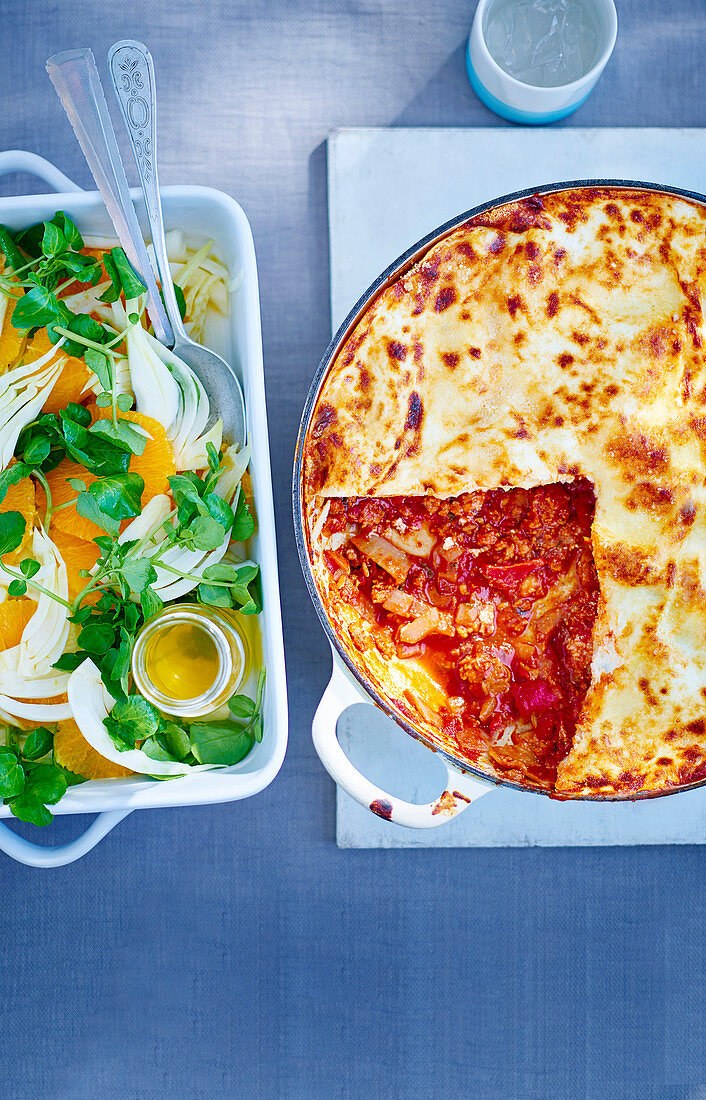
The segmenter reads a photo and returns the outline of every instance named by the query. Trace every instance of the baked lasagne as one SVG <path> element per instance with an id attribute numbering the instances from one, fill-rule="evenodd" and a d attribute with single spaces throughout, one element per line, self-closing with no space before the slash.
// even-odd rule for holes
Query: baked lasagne
<path id="1" fill-rule="evenodd" d="M 704 500 L 706 477 L 706 379 L 702 298 L 706 269 L 706 212 L 697 203 L 668 194 L 617 188 L 585 188 L 525 199 L 480 215 L 446 236 L 374 300 L 330 366 L 319 390 L 305 442 L 303 492 L 310 562 L 323 605 L 343 649 L 375 692 L 424 740 L 490 776 L 568 797 L 635 797 L 706 779 L 706 550 Z"/>

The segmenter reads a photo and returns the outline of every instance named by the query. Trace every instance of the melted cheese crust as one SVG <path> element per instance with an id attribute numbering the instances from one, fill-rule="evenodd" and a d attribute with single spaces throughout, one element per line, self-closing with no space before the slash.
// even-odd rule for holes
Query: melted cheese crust
<path id="1" fill-rule="evenodd" d="M 320 391 L 305 445 L 304 488 L 312 566 L 327 613 L 355 663 L 402 715 L 438 745 L 439 737 L 412 664 L 386 662 L 376 649 L 361 612 L 329 589 L 321 541 L 310 534 L 327 496 L 433 494 L 444 497 L 475 489 L 536 485 L 583 476 L 594 482 L 597 501 L 592 537 L 601 595 L 594 637 L 593 673 L 571 753 L 560 767 L 556 790 L 569 795 L 619 795 L 664 789 L 706 778 L 706 379 L 702 306 L 706 268 L 706 209 L 671 195 L 612 188 L 568 191 L 521 200 L 475 218 L 447 236 L 373 302 L 331 366 Z"/>

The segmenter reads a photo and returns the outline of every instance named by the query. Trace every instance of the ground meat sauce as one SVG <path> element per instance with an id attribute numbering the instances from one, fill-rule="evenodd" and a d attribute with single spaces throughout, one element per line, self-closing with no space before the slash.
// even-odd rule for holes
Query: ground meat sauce
<path id="1" fill-rule="evenodd" d="M 583 479 L 574 483 L 470 493 L 454 498 L 413 497 L 332 499 L 324 528 L 333 548 L 326 553 L 329 568 L 340 579 L 345 574 L 347 591 L 371 604 L 380 628 L 378 644 L 383 653 L 419 660 L 445 691 L 448 703 L 439 712 L 440 728 L 458 744 L 458 755 L 473 763 L 485 756 L 504 777 L 546 788 L 555 784 L 557 766 L 571 748 L 578 712 L 590 682 L 593 626 L 597 612 L 598 584 L 589 537 L 595 501 L 592 485 Z"/>

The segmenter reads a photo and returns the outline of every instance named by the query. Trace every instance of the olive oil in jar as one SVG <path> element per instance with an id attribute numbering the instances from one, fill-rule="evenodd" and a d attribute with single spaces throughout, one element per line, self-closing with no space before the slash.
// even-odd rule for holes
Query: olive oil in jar
<path id="1" fill-rule="evenodd" d="M 234 614 L 224 610 L 196 604 L 176 604 L 165 609 L 146 623 L 136 640 L 132 656 L 132 671 L 136 687 L 151 702 L 161 710 L 183 717 L 197 717 L 216 710 L 233 695 L 248 677 L 251 661 L 250 645 Z"/>

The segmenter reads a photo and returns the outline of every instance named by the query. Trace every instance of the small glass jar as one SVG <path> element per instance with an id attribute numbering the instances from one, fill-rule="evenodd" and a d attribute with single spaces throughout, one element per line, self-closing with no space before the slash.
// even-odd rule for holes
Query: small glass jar
<path id="1" fill-rule="evenodd" d="M 148 621 L 137 636 L 132 653 L 132 673 L 135 685 L 140 693 L 159 709 L 175 716 L 195 718 L 217 710 L 236 692 L 248 677 L 251 655 L 247 638 L 239 628 L 235 614 L 226 609 L 187 603 L 168 606 Z"/>

